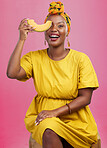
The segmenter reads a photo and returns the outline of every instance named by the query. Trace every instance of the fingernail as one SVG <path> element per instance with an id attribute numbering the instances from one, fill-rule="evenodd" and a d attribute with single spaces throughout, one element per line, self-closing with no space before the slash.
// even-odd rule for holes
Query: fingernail
<path id="1" fill-rule="evenodd" d="M 39 124 L 37 123 L 36 123 L 35 126 Z"/>

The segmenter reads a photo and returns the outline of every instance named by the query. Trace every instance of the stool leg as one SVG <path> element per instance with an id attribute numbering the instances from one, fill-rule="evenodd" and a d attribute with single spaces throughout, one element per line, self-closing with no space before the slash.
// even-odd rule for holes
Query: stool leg
<path id="1" fill-rule="evenodd" d="M 99 139 L 97 143 L 98 144 L 94 144 L 93 143 L 92 148 L 101 148 L 101 140 Z"/>
<path id="2" fill-rule="evenodd" d="M 98 140 L 97 144 L 93 144 L 91 148 L 101 148 L 101 139 L 99 133 L 98 134 Z"/>
<path id="3" fill-rule="evenodd" d="M 29 140 L 29 148 L 42 148 L 42 146 L 37 143 L 32 137 L 32 135 L 31 133 Z"/>

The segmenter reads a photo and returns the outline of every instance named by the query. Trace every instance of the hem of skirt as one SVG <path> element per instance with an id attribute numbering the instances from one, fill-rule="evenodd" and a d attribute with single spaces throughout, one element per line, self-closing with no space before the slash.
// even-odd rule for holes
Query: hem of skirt
<path id="1" fill-rule="evenodd" d="M 81 146 L 80 146 L 76 144 L 72 141 L 72 142 L 67 139 L 65 138 L 67 137 L 65 137 L 56 131 L 52 128 L 50 127 L 46 127 L 43 131 L 42 136 L 43 138 L 43 133 L 44 133 L 47 128 L 48 130 L 48 128 L 52 130 L 61 137 L 65 139 L 69 144 L 75 148 L 86 148 L 86 144 L 85 143 L 83 147 L 83 145 Z M 37 142 L 39 141 L 36 141 L 35 136 L 34 137 L 32 132 L 32 138 L 35 139 L 36 142 L 41 145 L 42 147 L 43 145 L 44 144 Z M 92 145 L 87 145 L 87 148 L 90 148 L 91 146 Z"/>

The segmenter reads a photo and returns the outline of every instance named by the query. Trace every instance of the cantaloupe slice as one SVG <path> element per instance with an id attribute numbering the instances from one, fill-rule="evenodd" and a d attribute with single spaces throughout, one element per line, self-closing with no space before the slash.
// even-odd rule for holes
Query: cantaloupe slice
<path id="1" fill-rule="evenodd" d="M 27 23 L 33 27 L 37 27 L 33 30 L 37 32 L 42 32 L 47 30 L 51 27 L 52 23 L 52 21 L 48 21 L 44 24 L 39 25 L 35 23 L 36 22 L 32 19 L 28 19 L 30 20 L 27 20 Z"/>

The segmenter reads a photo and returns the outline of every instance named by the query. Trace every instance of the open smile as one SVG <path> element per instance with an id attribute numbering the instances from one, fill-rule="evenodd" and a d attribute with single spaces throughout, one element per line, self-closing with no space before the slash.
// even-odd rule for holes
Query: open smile
<path id="1" fill-rule="evenodd" d="M 60 36 L 57 34 L 53 34 L 49 35 L 49 37 L 51 40 L 52 41 L 56 41 Z"/>

